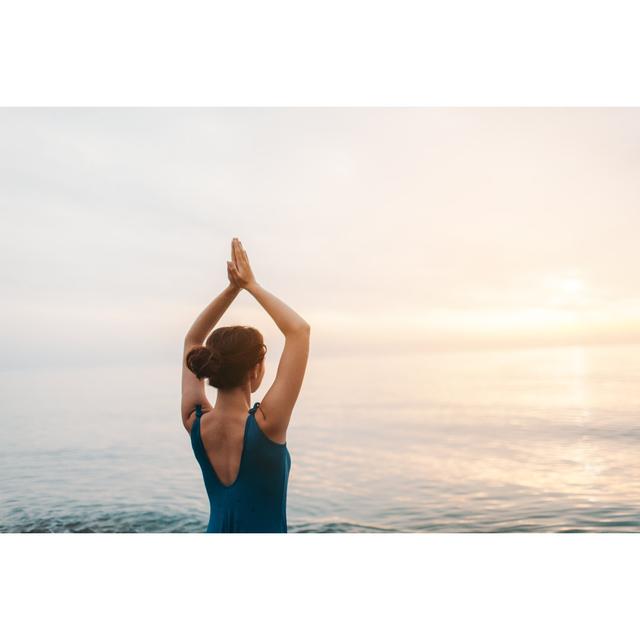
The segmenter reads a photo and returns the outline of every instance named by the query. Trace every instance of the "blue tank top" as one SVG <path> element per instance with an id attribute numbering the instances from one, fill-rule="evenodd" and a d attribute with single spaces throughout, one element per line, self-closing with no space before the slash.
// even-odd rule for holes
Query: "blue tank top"
<path id="1" fill-rule="evenodd" d="M 287 533 L 286 502 L 288 481 L 291 459 L 286 444 L 276 443 L 265 435 L 258 425 L 254 415 L 261 402 L 256 402 L 250 410 L 245 423 L 243 446 L 238 474 L 231 486 L 221 483 L 207 455 L 201 436 L 202 405 L 196 405 L 196 417 L 191 430 L 191 439 L 193 451 L 201 469 L 210 504 L 210 517 L 206 533 Z"/>

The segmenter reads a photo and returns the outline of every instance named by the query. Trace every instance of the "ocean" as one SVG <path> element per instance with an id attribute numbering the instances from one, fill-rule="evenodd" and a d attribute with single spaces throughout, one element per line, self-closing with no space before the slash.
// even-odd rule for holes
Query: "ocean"
<path id="1" fill-rule="evenodd" d="M 640 346 L 620 345 L 509 350 L 312 357 L 287 435 L 292 461 L 287 508 L 289 532 L 639 532 L 640 523 Z M 0 532 L 205 532 L 208 518 L 208 503 L 201 475 L 179 413 L 180 371 L 178 365 L 134 365 L 7 370 L 0 373 L 3 428 L 0 432 Z M 252 396 L 252 404 L 268 389 L 269 369 L 263 387 Z"/>

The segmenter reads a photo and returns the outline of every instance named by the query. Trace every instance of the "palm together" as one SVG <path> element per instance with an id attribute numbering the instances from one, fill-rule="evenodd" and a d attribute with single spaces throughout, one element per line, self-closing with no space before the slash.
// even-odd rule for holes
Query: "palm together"
<path id="1" fill-rule="evenodd" d="M 233 238 L 231 245 L 231 261 L 227 261 L 227 271 L 229 280 L 232 285 L 241 289 L 245 288 L 256 281 L 252 271 L 247 254 L 238 238 Z"/>

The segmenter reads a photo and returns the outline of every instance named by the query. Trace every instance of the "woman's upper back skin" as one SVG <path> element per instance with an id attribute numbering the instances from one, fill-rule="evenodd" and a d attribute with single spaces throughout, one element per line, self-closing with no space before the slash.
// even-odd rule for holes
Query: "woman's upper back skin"
<path id="1" fill-rule="evenodd" d="M 238 477 L 244 444 L 245 428 L 249 418 L 249 412 L 239 416 L 233 416 L 229 414 L 222 414 L 212 406 L 208 411 L 203 408 L 203 413 L 200 419 L 200 435 L 206 453 L 221 483 L 227 486 L 232 485 Z M 254 415 L 255 420 L 263 434 L 277 444 L 286 444 L 286 438 L 278 439 L 278 434 L 272 433 L 259 408 Z"/>

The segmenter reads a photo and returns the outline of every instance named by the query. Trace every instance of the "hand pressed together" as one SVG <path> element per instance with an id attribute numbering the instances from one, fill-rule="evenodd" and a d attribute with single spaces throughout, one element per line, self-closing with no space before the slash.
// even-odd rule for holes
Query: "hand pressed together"
<path id="1" fill-rule="evenodd" d="M 233 238 L 231 245 L 231 254 L 232 260 L 227 262 L 227 271 L 230 283 L 239 288 L 245 289 L 256 282 L 255 277 L 252 271 L 247 254 L 238 238 Z"/>

